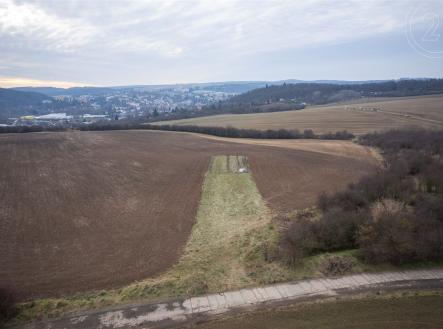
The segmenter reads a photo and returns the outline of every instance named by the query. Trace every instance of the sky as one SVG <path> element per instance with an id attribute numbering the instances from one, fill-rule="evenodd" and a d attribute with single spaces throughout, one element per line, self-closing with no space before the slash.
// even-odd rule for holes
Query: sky
<path id="1" fill-rule="evenodd" d="M 143 84 L 167 84 L 193 82 L 301 79 L 306 80 L 359 80 L 392 79 L 408 77 L 443 77 L 443 1 L 390 0 L 355 0 L 337 1 L 329 0 L 195 1 L 125 1 L 83 0 L 79 1 L 59 0 L 31 1 L 0 0 L 0 87 L 31 86 L 111 86 Z"/>

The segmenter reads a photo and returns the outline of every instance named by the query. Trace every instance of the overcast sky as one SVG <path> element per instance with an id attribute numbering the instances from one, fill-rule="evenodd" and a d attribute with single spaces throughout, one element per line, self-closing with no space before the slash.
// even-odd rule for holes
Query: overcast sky
<path id="1" fill-rule="evenodd" d="M 70 1 L 66 0 L 30 1 L 0 0 L 0 86 L 37 85 L 69 86 L 74 85 L 95 85 L 99 86 L 244 80 L 317 79 L 363 80 L 408 77 L 443 77 L 443 23 L 443 1 L 333 1 L 329 0 L 257 1 L 92 1 Z"/>

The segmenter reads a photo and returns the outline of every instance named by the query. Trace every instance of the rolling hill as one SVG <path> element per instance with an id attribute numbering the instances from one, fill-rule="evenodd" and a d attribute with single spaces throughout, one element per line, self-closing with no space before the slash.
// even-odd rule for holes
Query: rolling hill
<path id="1" fill-rule="evenodd" d="M 427 96 L 391 98 L 376 98 L 324 106 L 312 106 L 302 110 L 268 113 L 238 114 L 229 114 L 200 117 L 178 120 L 156 122 L 155 124 L 211 126 L 266 130 L 295 129 L 302 131 L 306 129 L 312 129 L 316 134 L 320 134 L 345 130 L 357 134 L 402 127 L 415 126 L 437 129 L 443 127 L 443 95 L 431 95 Z"/>
<path id="2" fill-rule="evenodd" d="M 443 79 L 431 79 L 427 80 L 404 80 L 380 82 L 374 82 L 350 84 L 326 83 L 305 83 L 274 85 L 252 90 L 248 92 L 234 97 L 224 102 L 223 106 L 249 105 L 266 104 L 283 100 L 294 100 L 310 104 L 324 104 L 352 99 L 357 99 L 363 97 L 389 97 L 412 96 L 443 93 Z"/>
<path id="3" fill-rule="evenodd" d="M 39 107 L 43 101 L 52 99 L 48 96 L 40 93 L 27 91 L 21 91 L 9 89 L 0 88 L 0 120 L 25 114 L 29 113 L 30 109 L 34 109 Z"/>
<path id="4" fill-rule="evenodd" d="M 18 87 L 12 89 L 18 91 L 32 92 L 36 92 L 50 96 L 54 96 L 67 95 L 71 96 L 90 95 L 100 95 L 108 93 L 112 93 L 114 91 L 112 88 L 98 87 L 75 87 L 64 89 L 66 88 L 44 87 Z"/>

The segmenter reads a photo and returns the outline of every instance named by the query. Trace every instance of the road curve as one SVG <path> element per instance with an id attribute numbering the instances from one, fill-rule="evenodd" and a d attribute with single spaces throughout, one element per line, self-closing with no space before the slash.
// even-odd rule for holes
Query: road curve
<path id="1" fill-rule="evenodd" d="M 226 292 L 170 301 L 162 303 L 137 305 L 86 313 L 57 319 L 31 323 L 15 328 L 34 329 L 52 329 L 56 328 L 73 329 L 112 329 L 147 328 L 151 329 L 168 328 L 214 315 L 254 307 L 262 307 L 267 305 L 323 298 L 333 296 L 338 296 L 380 289 L 387 290 L 431 288 L 443 289 L 443 267 L 434 269 L 358 274 L 335 278 L 313 279 Z"/>

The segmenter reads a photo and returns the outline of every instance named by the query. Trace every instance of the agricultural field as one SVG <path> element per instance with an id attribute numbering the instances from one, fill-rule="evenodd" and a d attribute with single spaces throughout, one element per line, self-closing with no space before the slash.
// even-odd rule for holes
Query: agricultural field
<path id="1" fill-rule="evenodd" d="M 238 328 L 261 329 L 272 329 L 276 328 L 283 329 L 301 328 L 306 329 L 339 329 L 348 328 L 377 329 L 406 328 L 411 329 L 440 328 L 443 321 L 443 298 L 441 294 L 418 293 L 416 297 L 410 293 L 405 296 L 389 295 L 380 297 L 358 298 L 335 301 L 329 301 L 318 303 L 304 303 L 272 310 L 257 311 L 249 314 L 238 315 L 227 319 L 218 320 L 192 327 L 198 329 L 234 329 Z"/>
<path id="2" fill-rule="evenodd" d="M 282 141 L 283 145 L 255 145 L 251 142 L 236 143 L 184 133 L 142 131 L 110 131 L 105 132 L 80 132 L 13 134 L 0 136 L 0 150 L 2 157 L 0 164 L 0 194 L 2 202 L 0 206 L 0 283 L 13 290 L 20 300 L 60 296 L 86 291 L 121 287 L 135 281 L 157 276 L 169 269 L 178 262 L 190 240 L 197 214 L 203 205 L 202 188 L 206 173 L 215 156 L 230 155 L 224 168 L 247 168 L 247 174 L 233 176 L 252 177 L 261 199 L 252 203 L 259 208 L 260 202 L 273 212 L 288 212 L 313 205 L 320 191 L 332 192 L 374 170 L 378 161 L 369 149 L 346 142 L 339 142 L 341 146 L 321 144 L 307 146 L 300 141 Z M 334 147 L 346 150 L 334 153 Z M 246 193 L 251 197 L 258 194 Z"/>
<path id="3" fill-rule="evenodd" d="M 443 95 L 424 96 L 395 98 L 384 98 L 330 105 L 308 107 L 302 110 L 268 113 L 219 115 L 171 121 L 158 122 L 155 124 L 167 124 L 233 127 L 237 128 L 258 129 L 264 130 L 269 129 L 275 130 L 280 129 L 297 129 L 301 131 L 311 129 L 317 134 L 346 130 L 357 135 L 369 132 L 386 130 L 396 128 L 414 126 L 434 129 L 443 128 Z"/>
<path id="4" fill-rule="evenodd" d="M 62 294 L 91 289 L 98 289 L 122 284 L 161 272 L 167 268 L 178 258 L 191 230 L 200 197 L 201 185 L 208 161 L 205 157 L 195 157 L 191 154 L 179 151 L 173 140 L 166 143 L 160 140 L 128 133 L 118 134 L 50 133 L 0 136 L 1 159 L 0 164 L 1 197 L 0 212 L 1 219 L 0 240 L 0 283 L 13 289 L 23 299 Z"/>

